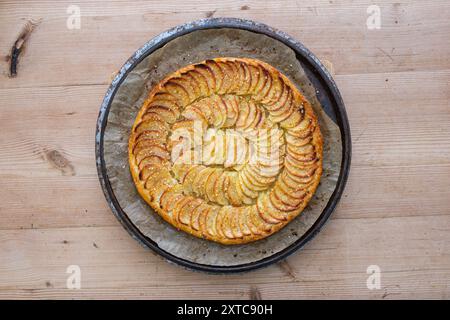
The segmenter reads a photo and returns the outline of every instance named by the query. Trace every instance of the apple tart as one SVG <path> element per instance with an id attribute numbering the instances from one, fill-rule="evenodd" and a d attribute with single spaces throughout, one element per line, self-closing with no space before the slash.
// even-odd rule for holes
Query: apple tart
<path id="1" fill-rule="evenodd" d="M 244 58 L 216 58 L 185 67 L 169 75 L 154 87 L 140 109 L 132 129 L 129 141 L 129 161 L 131 173 L 139 194 L 161 217 L 178 229 L 198 237 L 225 244 L 241 244 L 264 238 L 276 232 L 301 213 L 312 197 L 319 183 L 322 172 L 322 139 L 317 119 L 310 104 L 289 79 L 272 66 L 259 60 Z"/>

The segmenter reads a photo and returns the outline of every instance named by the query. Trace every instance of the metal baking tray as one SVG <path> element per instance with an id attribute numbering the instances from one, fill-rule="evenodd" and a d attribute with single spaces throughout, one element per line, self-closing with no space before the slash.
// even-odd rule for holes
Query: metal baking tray
<path id="1" fill-rule="evenodd" d="M 95 151 L 98 174 L 101 185 L 107 201 L 112 211 L 127 231 L 144 246 L 153 250 L 169 261 L 190 269 L 215 273 L 227 273 L 248 271 L 267 266 L 283 259 L 301 248 L 319 232 L 332 213 L 341 197 L 349 174 L 351 155 L 351 141 L 350 130 L 344 104 L 338 89 L 335 83 L 328 72 L 318 59 L 298 41 L 286 34 L 261 23 L 235 18 L 210 18 L 187 23 L 173 28 L 157 36 L 145 44 L 133 54 L 123 66 L 109 87 L 102 103 L 97 122 Z M 104 136 L 112 101 L 124 80 L 139 63 L 154 52 L 176 38 L 201 30 L 218 29 L 224 28 L 245 30 L 270 37 L 284 44 L 294 51 L 296 59 L 300 62 L 310 81 L 316 90 L 316 96 L 325 112 L 339 128 L 342 147 L 342 159 L 340 163 L 339 173 L 335 188 L 321 213 L 309 229 L 287 247 L 264 258 L 240 264 L 228 265 L 219 265 L 200 263 L 169 252 L 161 247 L 151 238 L 143 234 L 126 213 L 117 199 L 108 176 L 105 161 Z"/>

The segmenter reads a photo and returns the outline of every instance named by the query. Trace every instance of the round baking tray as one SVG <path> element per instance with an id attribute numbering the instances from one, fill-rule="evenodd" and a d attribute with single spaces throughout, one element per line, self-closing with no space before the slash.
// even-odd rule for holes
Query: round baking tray
<path id="1" fill-rule="evenodd" d="M 99 114 L 96 131 L 96 163 L 100 182 L 107 201 L 113 212 L 124 227 L 132 236 L 144 246 L 153 250 L 169 261 L 190 269 L 216 273 L 226 273 L 247 271 L 267 266 L 283 259 L 302 247 L 319 232 L 332 213 L 341 197 L 349 174 L 351 155 L 351 139 L 349 125 L 343 101 L 335 83 L 321 62 L 306 48 L 302 44 L 286 34 L 261 23 L 235 18 L 210 18 L 187 23 L 173 28 L 155 37 L 134 53 L 132 57 L 126 62 L 112 82 L 103 100 Z M 323 211 L 313 225 L 299 239 L 283 250 L 262 259 L 248 263 L 228 266 L 216 266 L 197 263 L 176 256 L 162 249 L 153 241 L 140 232 L 138 228 L 134 225 L 121 207 L 114 194 L 106 170 L 103 139 L 111 103 L 118 89 L 130 71 L 146 57 L 172 40 L 176 38 L 198 30 L 213 29 L 228 28 L 245 30 L 265 35 L 275 39 L 290 47 L 296 54 L 296 58 L 301 62 L 314 86 L 318 89 L 317 97 L 320 101 L 324 110 L 340 128 L 342 147 L 342 161 L 339 176 L 336 187 Z"/>

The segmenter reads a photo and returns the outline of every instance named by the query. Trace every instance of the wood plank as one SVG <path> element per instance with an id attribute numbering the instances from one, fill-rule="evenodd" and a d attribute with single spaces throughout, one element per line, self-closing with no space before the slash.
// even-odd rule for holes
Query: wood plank
<path id="1" fill-rule="evenodd" d="M 142 297 L 161 298 L 168 297 L 217 298 L 221 297 L 236 298 L 247 298 L 256 287 L 263 298 L 347 297 L 386 298 L 406 298 L 416 296 L 431 298 L 449 298 L 450 256 L 447 250 L 450 240 L 448 217 L 401 217 L 403 218 L 338 220 L 328 224 L 319 236 L 302 251 L 288 259 L 285 263 L 254 272 L 250 278 L 247 274 L 224 276 L 195 273 L 167 263 L 139 246 L 121 227 L 101 227 L 3 231 L 0 236 L 0 250 L 3 256 L 0 275 L 0 297 L 4 298 L 17 296 L 33 298 L 63 297 L 68 298 L 80 297 L 127 298 Z M 366 286 L 366 268 L 373 263 L 381 267 L 382 290 L 368 290 Z M 66 290 L 66 267 L 73 264 L 80 265 L 82 290 Z"/>
<path id="2" fill-rule="evenodd" d="M 0 1 L 0 189 L 0 298 L 111 298 L 120 299 L 141 298 L 218 298 L 241 299 L 260 295 L 263 299 L 328 298 L 407 299 L 418 298 L 450 299 L 450 44 L 447 40 L 450 27 L 450 2 L 445 0 L 427 1 L 376 1 L 381 10 L 381 30 L 367 30 L 366 23 L 368 2 L 360 0 L 276 1 L 142 1 L 76 1 L 81 10 L 81 30 L 69 30 L 66 25 L 68 1 Z M 223 276 L 195 273 L 168 263 L 133 240 L 117 221 L 106 204 L 98 180 L 95 166 L 94 135 L 98 110 L 112 76 L 134 51 L 160 32 L 187 21 L 212 16 L 233 16 L 261 21 L 288 33 L 300 40 L 331 68 L 346 105 L 353 136 L 353 159 L 348 185 L 334 214 L 319 235 L 302 250 L 281 263 L 251 273 Z M 18 78 L 9 79 L 7 57 L 14 41 L 27 19 L 43 19 L 31 36 L 20 61 Z M 66 289 L 66 267 L 73 264 L 80 265 L 82 272 L 82 290 Z M 368 265 L 378 265 L 381 269 L 381 290 L 369 290 L 366 286 Z"/>
<path id="3" fill-rule="evenodd" d="M 186 21 L 212 16 L 232 16 L 257 20 L 283 30 L 301 41 L 319 57 L 331 61 L 337 74 L 434 70 L 450 67 L 450 45 L 446 39 L 450 24 L 448 17 L 450 3 L 444 0 L 431 2 L 415 1 L 377 1 L 382 13 L 380 30 L 368 30 L 366 24 L 368 3 L 364 1 L 318 1 L 313 4 L 299 1 L 289 1 L 281 3 L 277 1 L 238 1 L 214 2 L 203 0 L 182 3 L 173 1 L 114 1 L 107 4 L 83 1 L 78 2 L 81 10 L 81 30 L 66 29 L 67 7 L 73 3 L 69 1 L 33 1 L 24 6 L 19 6 L 13 2 L 5 1 L 0 2 L 0 28 L 4 31 L 0 43 L 0 52 L 7 56 L 16 37 L 24 24 L 24 19 L 42 19 L 41 23 L 29 40 L 28 47 L 20 62 L 18 78 L 7 79 L 7 61 L 1 58 L 2 72 L 0 88 L 87 84 L 107 84 L 113 72 L 117 71 L 129 56 L 148 40 L 161 32 Z"/>
<path id="4" fill-rule="evenodd" d="M 382 74 L 337 76 L 337 80 L 346 103 L 353 135 L 353 158 L 350 180 L 341 204 L 344 209 L 342 218 L 366 216 L 375 217 L 383 216 L 432 215 L 447 214 L 449 205 L 450 136 L 449 89 L 450 71 L 437 72 L 395 73 Z M 0 185 L 4 191 L 0 196 L 0 209 L 8 211 L 9 215 L 0 215 L 0 229 L 94 226 L 111 226 L 117 224 L 106 204 L 98 182 L 95 166 L 94 143 L 95 121 L 106 85 L 61 87 L 0 89 L 1 122 L 5 132 L 0 136 Z M 428 201 L 427 211 L 421 212 L 424 197 Z M 427 81 L 429 90 L 420 90 L 421 83 Z M 58 165 L 61 160 L 58 154 L 68 161 Z"/>

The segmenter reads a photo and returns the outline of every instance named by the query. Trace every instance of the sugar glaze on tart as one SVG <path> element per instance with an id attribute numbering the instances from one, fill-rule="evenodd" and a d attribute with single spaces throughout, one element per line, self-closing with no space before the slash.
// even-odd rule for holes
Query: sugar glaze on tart
<path id="1" fill-rule="evenodd" d="M 290 80 L 271 65 L 255 59 L 226 57 L 208 60 L 185 67 L 169 75 L 154 87 L 138 113 L 129 138 L 129 161 L 131 173 L 139 194 L 160 216 L 175 227 L 195 236 L 225 244 L 241 244 L 265 238 L 279 230 L 301 213 L 312 197 L 319 183 L 322 172 L 322 139 L 317 119 L 309 103 Z"/>

